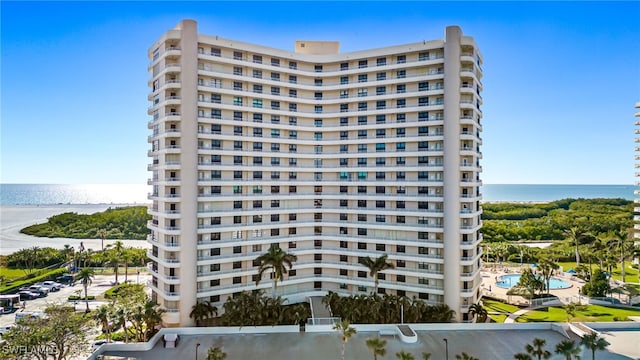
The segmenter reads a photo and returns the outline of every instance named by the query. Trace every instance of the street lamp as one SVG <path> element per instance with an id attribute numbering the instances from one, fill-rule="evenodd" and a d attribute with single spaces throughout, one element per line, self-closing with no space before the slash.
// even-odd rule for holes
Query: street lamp
<path id="1" fill-rule="evenodd" d="M 195 360 L 198 360 L 198 349 L 201 344 L 199 343 L 197 343 L 196 346 L 195 356 Z"/>
<path id="2" fill-rule="evenodd" d="M 445 343 L 445 360 L 448 360 L 448 341 L 445 337 L 443 340 Z"/>

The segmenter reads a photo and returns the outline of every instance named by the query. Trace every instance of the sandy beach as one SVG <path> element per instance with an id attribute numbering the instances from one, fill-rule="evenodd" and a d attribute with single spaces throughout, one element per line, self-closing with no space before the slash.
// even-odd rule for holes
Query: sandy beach
<path id="1" fill-rule="evenodd" d="M 25 227 L 33 224 L 45 222 L 51 216 L 66 212 L 74 212 L 82 214 L 88 214 L 103 211 L 110 207 L 125 206 L 125 205 L 103 204 L 99 205 L 93 204 L 88 205 L 4 205 L 0 207 L 0 255 L 6 255 L 21 249 L 35 246 L 44 247 L 63 248 L 66 243 L 76 248 L 83 242 L 85 248 L 97 250 L 101 248 L 101 243 L 100 239 L 83 239 L 51 238 L 37 237 L 21 234 L 20 230 Z M 122 240 L 126 247 L 130 247 L 149 248 L 150 246 L 146 241 L 134 240 Z M 115 240 L 106 240 L 105 245 L 115 242 Z"/>

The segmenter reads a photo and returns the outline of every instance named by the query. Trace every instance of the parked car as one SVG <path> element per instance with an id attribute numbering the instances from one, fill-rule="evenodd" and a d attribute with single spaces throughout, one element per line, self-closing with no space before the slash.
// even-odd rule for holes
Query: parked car
<path id="1" fill-rule="evenodd" d="M 75 278 L 74 275 L 70 274 L 65 274 L 55 279 L 60 283 L 63 284 L 67 284 L 69 285 L 73 283 Z"/>
<path id="2" fill-rule="evenodd" d="M 34 292 L 36 292 L 40 294 L 40 297 L 46 297 L 49 293 L 49 288 L 43 286 L 37 285 L 33 285 L 29 287 L 29 291 Z"/>
<path id="3" fill-rule="evenodd" d="M 14 325 L 2 325 L 4 326 L 0 326 L 0 339 L 2 336 L 3 335 L 14 327 L 16 326 Z"/>
<path id="4" fill-rule="evenodd" d="M 20 319 L 29 318 L 44 318 L 45 314 L 41 312 L 17 312 L 15 316 L 15 322 L 18 323 Z"/>
<path id="5" fill-rule="evenodd" d="M 58 291 L 61 289 L 62 285 L 62 284 L 52 281 L 45 281 L 44 280 L 43 285 L 50 287 L 52 290 L 53 291 Z"/>
<path id="6" fill-rule="evenodd" d="M 20 294 L 20 300 L 22 301 L 26 300 L 30 300 L 38 298 L 41 295 L 38 293 L 32 292 L 28 290 L 23 290 L 18 292 L 19 296 Z"/>

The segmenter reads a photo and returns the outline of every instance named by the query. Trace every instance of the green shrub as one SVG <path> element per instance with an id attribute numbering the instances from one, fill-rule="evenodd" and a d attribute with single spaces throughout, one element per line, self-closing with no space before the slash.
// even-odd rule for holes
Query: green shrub
<path id="1" fill-rule="evenodd" d="M 105 299 L 112 299 L 116 297 L 117 297 L 118 293 L 124 289 L 131 288 L 135 288 L 144 289 L 144 285 L 140 284 L 136 284 L 124 283 L 112 287 L 106 291 L 104 295 Z"/>
<path id="2" fill-rule="evenodd" d="M 72 295 L 68 297 L 68 301 L 80 301 L 80 300 L 84 301 L 85 299 L 84 297 L 80 298 L 82 297 L 76 295 Z M 95 296 L 93 295 L 89 295 L 86 300 L 95 300 Z"/>

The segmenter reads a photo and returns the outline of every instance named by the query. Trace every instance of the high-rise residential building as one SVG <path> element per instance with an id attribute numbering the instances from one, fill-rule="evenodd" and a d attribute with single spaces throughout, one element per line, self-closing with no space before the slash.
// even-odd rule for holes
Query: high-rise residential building
<path id="1" fill-rule="evenodd" d="M 246 290 L 265 289 L 268 294 L 272 285 L 268 277 L 256 286 L 257 258 L 274 244 L 298 257 L 292 269 L 278 285 L 278 294 L 294 302 L 331 291 L 343 294 L 365 294 L 374 290 L 374 282 L 360 261 L 364 257 L 376 258 L 386 253 L 394 268 L 381 272 L 378 292 L 419 298 L 431 304 L 445 303 L 455 310 L 459 321 L 468 320 L 468 308 L 480 298 L 481 238 L 480 174 L 482 58 L 476 43 L 456 26 L 447 27 L 442 39 L 340 54 L 338 42 L 297 41 L 293 52 L 198 33 L 196 21 L 184 20 L 160 37 L 149 49 L 151 100 L 149 129 L 152 214 L 149 257 L 154 299 L 168 311 L 164 319 L 168 326 L 191 325 L 189 314 L 196 301 L 210 301 L 219 308 L 230 295 Z"/>

